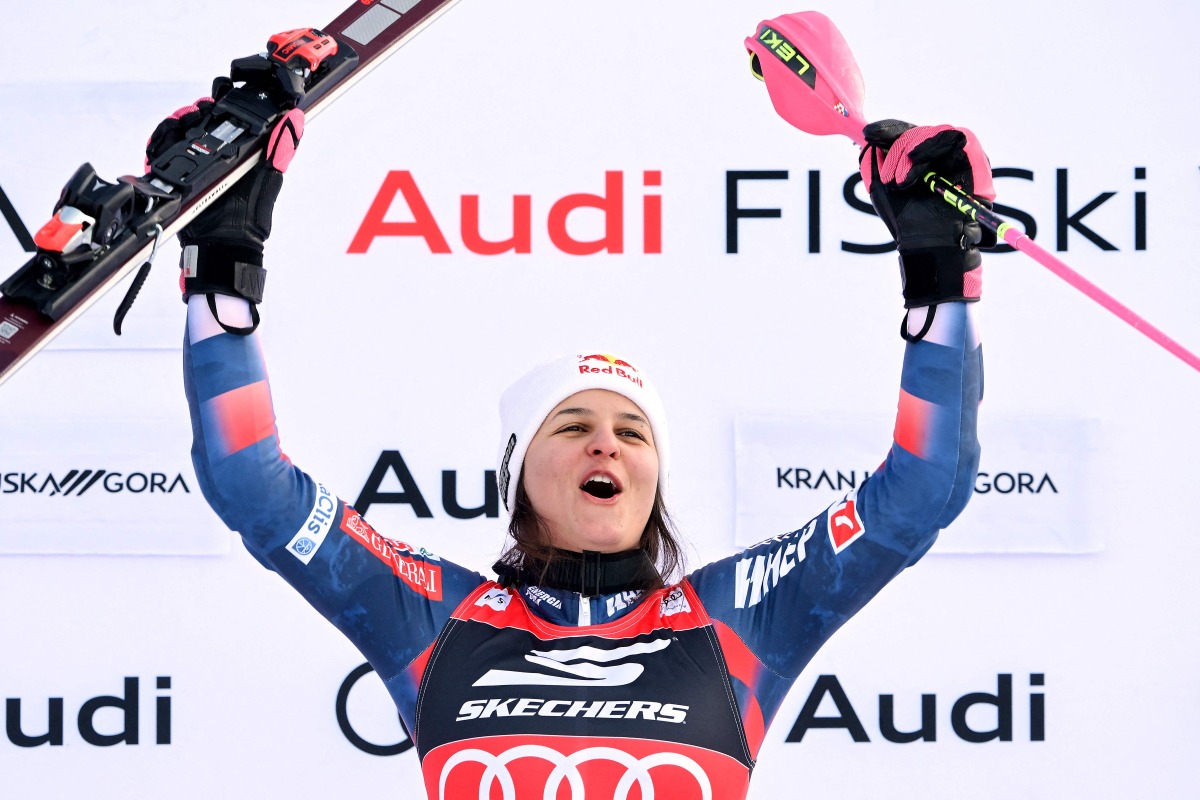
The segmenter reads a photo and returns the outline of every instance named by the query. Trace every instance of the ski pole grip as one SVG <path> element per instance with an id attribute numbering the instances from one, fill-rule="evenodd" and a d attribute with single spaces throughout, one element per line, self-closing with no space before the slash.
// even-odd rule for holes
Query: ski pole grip
<path id="1" fill-rule="evenodd" d="M 1056 257 L 1042 248 L 1015 226 L 1008 222 L 977 200 L 935 173 L 929 171 L 923 180 L 930 189 L 964 214 L 996 234 L 998 240 L 1003 241 L 1026 254 L 1141 333 L 1196 370 L 1200 372 L 1200 358 Z"/>
<path id="2" fill-rule="evenodd" d="M 1016 228 L 974 197 L 968 194 L 945 178 L 931 171 L 924 176 L 923 180 L 933 193 L 938 195 L 950 205 L 988 230 L 996 234 L 998 240 L 1005 240 L 1005 233 Z"/>

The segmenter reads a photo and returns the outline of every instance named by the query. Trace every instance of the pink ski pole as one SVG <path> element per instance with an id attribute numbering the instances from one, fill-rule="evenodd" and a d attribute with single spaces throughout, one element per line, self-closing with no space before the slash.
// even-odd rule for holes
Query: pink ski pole
<path id="1" fill-rule="evenodd" d="M 775 109 L 786 121 L 804 132 L 819 135 L 845 135 L 863 147 L 866 143 L 863 129 L 866 123 L 861 110 L 865 95 L 861 73 L 847 43 L 831 20 L 817 11 L 790 14 L 761 22 L 754 35 L 745 39 L 755 76 L 766 82 Z M 1200 372 L 1200 358 L 1037 244 L 1023 232 L 947 180 L 932 172 L 924 176 L 925 185 L 961 212 L 975 220 L 1013 248 L 1020 250 L 1194 369 Z M 771 82 L 764 79 L 767 72 L 773 76 Z"/>
<path id="2" fill-rule="evenodd" d="M 977 200 L 935 173 L 929 171 L 923 179 L 930 189 L 967 216 L 979 222 L 981 226 L 996 233 L 998 238 L 1029 256 L 1074 287 L 1196 370 L 1200 372 L 1200 359 L 1194 354 L 1039 245 L 1022 231 L 993 212 Z"/>

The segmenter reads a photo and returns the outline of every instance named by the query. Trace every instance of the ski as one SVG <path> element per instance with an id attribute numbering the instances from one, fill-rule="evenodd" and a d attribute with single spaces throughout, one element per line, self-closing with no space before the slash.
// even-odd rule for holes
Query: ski
<path id="1" fill-rule="evenodd" d="M 264 53 L 233 60 L 228 78 L 218 78 L 213 91 L 218 100 L 185 139 L 156 158 L 145 175 L 125 175 L 112 182 L 99 178 L 90 164 L 83 164 L 65 184 L 50 221 L 34 235 L 35 252 L 28 262 L 0 284 L 0 385 L 121 280 L 138 269 L 113 322 L 116 333 L 147 275 L 158 245 L 181 229 L 261 160 L 269 132 L 281 115 L 293 107 L 302 109 L 308 121 L 459 0 L 355 0 L 327 26 L 286 31 L 271 37 Z"/>

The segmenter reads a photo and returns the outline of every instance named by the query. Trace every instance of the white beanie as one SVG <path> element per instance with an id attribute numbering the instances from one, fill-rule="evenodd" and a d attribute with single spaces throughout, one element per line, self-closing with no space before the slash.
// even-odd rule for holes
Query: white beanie
<path id="1" fill-rule="evenodd" d="M 648 420 L 659 461 L 658 488 L 665 495 L 667 484 L 669 455 L 667 425 L 661 400 L 647 376 L 628 362 L 610 354 L 598 353 L 566 356 L 536 367 L 518 380 L 505 391 L 500 400 L 502 434 L 498 462 L 497 481 L 501 497 L 510 515 L 514 506 L 517 486 L 528 447 L 532 439 L 550 413 L 560 402 L 579 392 L 591 389 L 604 389 L 621 395 L 636 403 Z"/>

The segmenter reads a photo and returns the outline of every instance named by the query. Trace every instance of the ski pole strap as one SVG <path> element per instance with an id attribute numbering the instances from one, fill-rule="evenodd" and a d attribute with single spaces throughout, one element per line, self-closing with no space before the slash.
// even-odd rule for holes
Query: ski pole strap
<path id="1" fill-rule="evenodd" d="M 251 326 L 247 327 L 238 327 L 230 326 L 221 320 L 216 306 L 215 293 L 210 292 L 205 295 L 207 303 L 213 318 L 222 329 L 228 333 L 239 336 L 247 336 L 253 333 L 257 328 L 260 322 L 260 317 L 255 303 L 250 303 Z"/>
<path id="2" fill-rule="evenodd" d="M 930 305 L 926 307 L 926 317 L 920 329 L 915 333 L 911 333 L 909 322 L 911 313 L 913 309 L 907 309 L 901 321 L 900 330 L 900 335 L 906 342 L 915 343 L 921 341 L 926 335 L 930 329 L 934 320 L 938 305 Z"/>
<path id="3" fill-rule="evenodd" d="M 156 254 L 158 246 L 162 239 L 163 229 L 161 224 L 155 224 L 151 252 L 146 261 L 141 265 L 125 295 L 121 301 L 115 313 L 113 325 L 115 334 L 121 336 L 123 322 L 149 275 Z"/>

